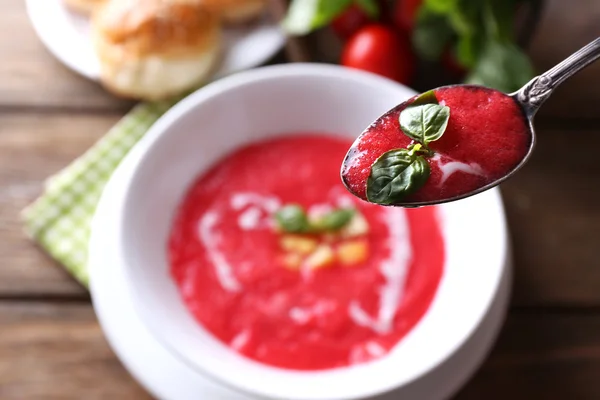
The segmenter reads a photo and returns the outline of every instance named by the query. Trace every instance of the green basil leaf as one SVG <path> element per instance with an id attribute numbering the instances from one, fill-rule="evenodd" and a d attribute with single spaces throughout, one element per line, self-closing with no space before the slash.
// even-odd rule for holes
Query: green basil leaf
<path id="1" fill-rule="evenodd" d="M 431 142 L 438 140 L 443 134 L 447 127 L 450 115 L 450 108 L 446 106 L 442 106 L 438 104 L 425 104 L 416 106 L 410 106 L 401 111 L 399 119 L 401 128 L 404 134 L 416 141 L 425 145 Z"/>
<path id="2" fill-rule="evenodd" d="M 426 104 L 438 104 L 438 101 L 436 96 L 434 90 L 430 90 L 428 91 L 423 93 L 416 97 L 414 101 L 410 104 L 411 107 L 414 106 Z"/>
<path id="3" fill-rule="evenodd" d="M 293 0 L 290 5 L 286 16 L 282 24 L 283 29 L 289 34 L 294 35 L 303 35 L 326 25 L 345 10 L 352 4 L 353 0 Z"/>
<path id="4" fill-rule="evenodd" d="M 448 16 L 449 22 L 456 34 L 460 36 L 465 35 L 475 35 L 485 33 L 481 31 L 483 27 L 481 19 L 481 15 L 483 11 L 484 4 L 484 0 L 459 0 L 456 6 Z"/>
<path id="5" fill-rule="evenodd" d="M 441 55 L 454 34 L 446 16 L 437 14 L 423 6 L 419 11 L 417 18 L 416 24 L 411 37 L 413 46 L 418 55 L 425 60 L 430 61 L 438 61 Z"/>
<path id="6" fill-rule="evenodd" d="M 377 159 L 371 168 L 371 172 L 367 182 L 367 190 L 366 192 L 368 201 L 379 204 L 388 205 L 401 203 L 404 198 L 415 192 L 425 184 L 430 175 L 430 168 L 428 163 L 424 157 L 412 154 L 406 149 L 395 149 L 387 152 Z"/>
<path id="7" fill-rule="evenodd" d="M 310 231 L 310 224 L 307 216 L 304 210 L 300 205 L 291 204 L 283 207 L 275 213 L 275 219 L 280 229 L 286 232 L 293 233 L 305 233 Z"/>
<path id="8" fill-rule="evenodd" d="M 342 209 L 337 209 L 326 214 L 321 218 L 319 220 L 312 223 L 312 229 L 318 231 L 336 231 L 342 228 L 346 225 L 351 221 L 355 214 L 355 210 L 350 208 L 340 208 Z"/>
<path id="9" fill-rule="evenodd" d="M 456 60 L 462 65 L 467 68 L 473 68 L 476 63 L 480 53 L 481 49 L 481 43 L 482 37 L 470 34 L 460 35 L 456 43 L 455 50 Z"/>
<path id="10" fill-rule="evenodd" d="M 376 0 L 355 0 L 355 4 L 361 8 L 370 18 L 374 19 L 378 18 L 380 12 L 379 7 L 379 5 Z"/>
<path id="11" fill-rule="evenodd" d="M 513 40 L 514 32 L 514 21 L 516 9 L 516 0 L 486 0 L 483 14 L 485 27 L 489 36 L 496 40 L 508 42 Z"/>
<path id="12" fill-rule="evenodd" d="M 489 87 L 506 93 L 510 93 L 516 91 L 534 77 L 534 70 L 527 55 L 513 43 L 505 43 L 493 40 L 488 42 L 480 58 L 471 73 L 467 78 L 466 83 L 481 85 Z"/>
<path id="13" fill-rule="evenodd" d="M 441 14 L 447 14 L 455 11 L 458 5 L 458 0 L 425 0 L 423 5 L 433 12 Z"/>

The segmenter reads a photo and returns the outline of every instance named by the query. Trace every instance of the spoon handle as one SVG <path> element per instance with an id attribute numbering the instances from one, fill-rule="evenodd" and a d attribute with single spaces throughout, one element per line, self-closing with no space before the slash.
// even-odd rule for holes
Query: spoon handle
<path id="1" fill-rule="evenodd" d="M 581 70 L 600 58 L 600 37 L 593 41 L 548 71 L 534 78 L 518 91 L 512 95 L 523 107 L 532 118 L 540 107 L 548 98 L 557 86 Z"/>

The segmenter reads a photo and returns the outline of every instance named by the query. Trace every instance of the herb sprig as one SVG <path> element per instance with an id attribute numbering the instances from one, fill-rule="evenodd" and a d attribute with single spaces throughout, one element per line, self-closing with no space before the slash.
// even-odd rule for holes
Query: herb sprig
<path id="1" fill-rule="evenodd" d="M 533 0 L 423 0 L 418 10 L 414 28 L 410 33 L 414 49 L 421 59 L 429 61 L 440 61 L 446 51 L 450 51 L 459 64 L 468 72 L 465 83 L 484 85 L 508 93 L 515 91 L 534 77 L 534 70 L 528 57 L 516 43 L 514 36 L 515 31 L 514 23 L 518 6 Z M 292 0 L 282 26 L 289 35 L 304 35 L 321 28 L 327 25 L 353 5 L 359 7 L 374 21 L 382 11 L 378 0 Z"/>
<path id="2" fill-rule="evenodd" d="M 370 174 L 367 180 L 366 192 L 367 200 L 374 203 L 385 205 L 397 204 L 410 195 L 414 193 L 426 183 L 430 175 L 430 167 L 426 157 L 433 157 L 433 152 L 428 145 L 432 142 L 439 140 L 446 130 L 450 115 L 450 108 L 439 104 L 433 90 L 422 94 L 400 113 L 399 120 L 402 132 L 414 141 L 406 148 L 394 149 L 387 152 L 378 158 L 372 166 Z"/>
<path id="3" fill-rule="evenodd" d="M 456 59 L 469 72 L 465 83 L 484 85 L 508 93 L 517 90 L 534 76 L 534 70 L 527 55 L 516 45 L 514 37 L 514 25 L 515 15 L 518 5 L 530 0 L 424 0 L 418 13 L 415 29 L 412 36 L 413 46 L 421 58 L 432 61 L 439 61 L 446 49 L 450 48 Z"/>
<path id="4" fill-rule="evenodd" d="M 286 16 L 282 24 L 286 32 L 293 35 L 304 35 L 325 26 L 342 13 L 349 7 L 354 4 L 362 9 L 368 15 L 373 19 L 377 18 L 379 11 L 379 6 L 376 0 L 293 0 L 290 5 Z"/>

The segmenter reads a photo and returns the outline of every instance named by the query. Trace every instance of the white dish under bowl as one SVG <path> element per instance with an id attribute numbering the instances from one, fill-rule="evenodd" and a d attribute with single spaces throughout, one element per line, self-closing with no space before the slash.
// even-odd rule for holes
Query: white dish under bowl
<path id="1" fill-rule="evenodd" d="M 63 0 L 26 0 L 28 16 L 37 34 L 42 42 L 55 57 L 70 69 L 92 80 L 100 80 L 100 65 L 92 46 L 89 18 L 72 11 L 65 5 Z M 224 28 L 224 56 L 218 69 L 215 73 L 216 78 L 238 71 L 251 68 L 263 64 L 276 54 L 284 45 L 285 37 L 277 23 L 266 15 L 261 20 L 246 26 Z"/>
<path id="2" fill-rule="evenodd" d="M 292 64 L 244 72 L 209 85 L 185 99 L 158 121 L 138 145 L 139 159 L 133 162 L 131 174 L 124 186 L 123 203 L 115 212 L 118 223 L 115 234 L 119 257 L 124 260 L 125 276 L 131 291 L 133 304 L 141 320 L 163 346 L 194 370 L 238 391 L 258 396 L 294 400 L 356 399 L 371 396 L 406 386 L 440 366 L 461 348 L 481 324 L 498 294 L 507 264 L 507 235 L 502 204 L 497 191 L 488 192 L 470 199 L 441 206 L 447 255 L 443 278 L 429 310 L 409 334 L 385 357 L 370 363 L 330 371 L 298 372 L 273 368 L 242 357 L 224 345 L 202 328 L 187 310 L 169 273 L 166 251 L 166 243 L 174 213 L 187 188 L 199 174 L 226 153 L 251 141 L 298 132 L 328 132 L 353 138 L 380 114 L 414 94 L 411 90 L 380 77 L 335 66 Z"/>

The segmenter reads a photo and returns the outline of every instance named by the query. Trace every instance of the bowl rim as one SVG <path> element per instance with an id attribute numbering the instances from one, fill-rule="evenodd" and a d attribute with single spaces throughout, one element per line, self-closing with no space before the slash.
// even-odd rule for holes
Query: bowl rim
<path id="1" fill-rule="evenodd" d="M 385 90 L 395 85 L 399 93 L 403 90 L 413 91 L 400 84 L 374 74 L 333 65 L 306 63 L 297 63 L 263 67 L 248 71 L 238 73 L 212 83 L 193 93 L 181 101 L 165 113 L 136 145 L 139 156 L 134 165 L 123 195 L 123 205 L 119 211 L 119 232 L 125 232 L 125 212 L 131 206 L 130 201 L 133 184 L 139 175 L 140 167 L 146 163 L 150 152 L 176 122 L 195 109 L 218 95 L 231 90 L 235 90 L 247 84 L 258 84 L 264 81 L 286 78 L 317 77 L 323 78 L 342 79 L 380 87 L 386 86 Z M 508 256 L 507 249 L 508 236 L 503 205 L 498 190 L 494 189 L 485 194 L 495 209 L 497 218 L 496 225 L 500 231 L 497 244 L 501 257 L 497 261 L 497 273 L 490 291 L 482 301 L 479 311 L 469 323 L 460 340 L 445 348 L 445 351 L 438 353 L 427 366 L 415 369 L 412 373 L 400 378 L 389 379 L 385 385 L 360 391 L 353 394 L 344 394 L 343 399 L 356 399 L 380 394 L 408 384 L 422 377 L 452 356 L 468 339 L 482 322 L 496 296 Z M 242 383 L 228 374 L 217 372 L 205 363 L 192 360 L 187 354 L 158 332 L 154 323 L 147 317 L 143 302 L 138 297 L 131 274 L 126 267 L 125 275 L 132 290 L 134 307 L 142 322 L 161 344 L 176 357 L 195 370 L 219 383 L 248 394 L 271 398 L 285 398 L 289 400 L 307 400 L 307 396 L 299 397 L 295 393 L 284 390 L 266 389 L 255 384 Z M 304 372 L 281 370 L 298 376 L 309 377 L 328 374 L 328 371 L 314 371 Z M 433 301 L 425 314 L 400 342 L 405 341 L 426 318 L 433 306 Z M 330 400 L 343 398 L 330 392 L 326 395 L 310 396 L 309 399 Z M 369 369 L 375 363 L 360 364 L 359 368 Z M 441 290 L 438 286 L 434 302 Z M 348 367 L 343 370 L 353 370 L 357 367 Z M 119 249 L 126 260 L 125 251 Z"/>

